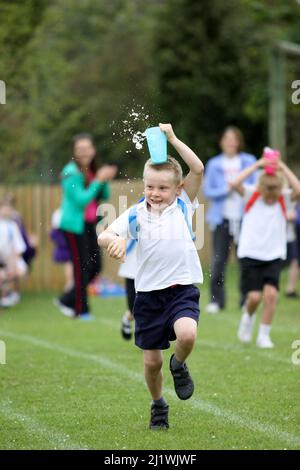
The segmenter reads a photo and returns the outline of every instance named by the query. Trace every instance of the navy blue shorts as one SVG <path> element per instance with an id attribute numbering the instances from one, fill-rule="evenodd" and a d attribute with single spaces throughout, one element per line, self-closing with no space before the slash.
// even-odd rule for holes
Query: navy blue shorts
<path id="1" fill-rule="evenodd" d="M 144 350 L 152 350 L 157 349 L 161 350 L 170 348 L 170 341 L 175 340 L 176 336 L 173 326 L 176 320 L 183 317 L 188 317 L 193 319 L 198 323 L 200 313 L 199 308 L 200 291 L 195 285 L 179 285 L 165 289 L 147 292 L 137 292 L 133 311 L 135 322 L 135 344 L 140 348 Z"/>

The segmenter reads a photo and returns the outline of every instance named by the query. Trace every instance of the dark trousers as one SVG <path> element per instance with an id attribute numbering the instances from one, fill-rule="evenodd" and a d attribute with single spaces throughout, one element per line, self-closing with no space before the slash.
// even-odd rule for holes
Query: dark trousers
<path id="1" fill-rule="evenodd" d="M 133 309 L 136 296 L 134 281 L 133 279 L 125 278 L 125 286 L 127 301 L 128 309 L 129 309 L 131 313 L 133 313 Z"/>
<path id="2" fill-rule="evenodd" d="M 63 231 L 65 237 L 71 254 L 71 260 L 73 265 L 74 279 L 74 286 L 60 297 L 60 301 L 65 305 L 75 310 L 76 315 L 83 313 L 89 312 L 87 293 L 87 287 L 89 280 L 86 257 L 86 239 L 85 234 L 79 235 L 69 232 Z"/>
<path id="3" fill-rule="evenodd" d="M 217 303 L 221 309 L 225 308 L 226 301 L 225 284 L 226 267 L 230 251 L 233 244 L 233 238 L 229 232 L 229 222 L 225 219 L 224 222 L 216 227 L 213 233 L 213 260 L 212 264 L 211 289 L 211 301 Z"/>
<path id="4" fill-rule="evenodd" d="M 102 260 L 101 255 L 100 248 L 97 242 L 97 237 L 95 224 L 91 223 L 85 222 L 84 234 L 85 252 L 85 264 L 84 266 L 87 271 L 88 277 L 88 284 L 100 273 L 102 266 Z"/>

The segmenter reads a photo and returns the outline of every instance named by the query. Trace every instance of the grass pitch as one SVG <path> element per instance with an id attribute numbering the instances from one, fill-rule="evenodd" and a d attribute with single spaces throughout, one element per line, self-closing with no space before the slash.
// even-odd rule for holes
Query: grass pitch
<path id="1" fill-rule="evenodd" d="M 0 310 L 0 338 L 6 345 L 6 365 L 0 365 L 0 449 L 159 449 L 300 449 L 300 365 L 292 364 L 292 354 L 297 355 L 291 344 L 300 338 L 300 301 L 287 299 L 281 296 L 272 331 L 272 338 L 276 346 L 274 350 L 264 351 L 256 349 L 255 340 L 251 346 L 241 346 L 235 337 L 240 316 L 237 288 L 238 280 L 236 271 L 231 269 L 228 286 L 228 309 L 217 316 L 204 314 L 204 307 L 208 299 L 208 285 L 207 280 L 201 296 L 201 315 L 198 340 L 188 364 L 195 383 L 195 393 L 192 399 L 182 402 L 176 398 L 168 368 L 168 362 L 172 349 L 165 352 L 164 371 L 166 394 L 170 407 L 168 431 L 153 432 L 148 429 L 150 404 L 150 398 L 143 379 L 142 353 L 130 342 L 125 342 L 120 336 L 120 319 L 125 307 L 125 299 L 92 298 L 92 308 L 96 318 L 95 322 L 80 322 L 63 317 L 52 304 L 53 294 L 26 294 L 19 305 L 9 310 Z"/>

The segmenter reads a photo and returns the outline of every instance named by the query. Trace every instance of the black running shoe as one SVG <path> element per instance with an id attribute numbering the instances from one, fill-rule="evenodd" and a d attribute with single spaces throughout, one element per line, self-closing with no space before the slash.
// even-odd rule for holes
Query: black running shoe
<path id="1" fill-rule="evenodd" d="M 185 362 L 180 369 L 173 370 L 171 365 L 174 354 L 170 357 L 170 370 L 173 377 L 175 391 L 180 400 L 186 400 L 190 398 L 193 394 L 194 390 L 194 384 L 189 372 L 189 370 Z"/>
<path id="2" fill-rule="evenodd" d="M 153 430 L 165 429 L 169 429 L 168 416 L 169 405 L 159 406 L 153 403 L 151 407 L 151 416 L 150 421 L 149 428 Z"/>
<path id="3" fill-rule="evenodd" d="M 128 340 L 130 340 L 132 337 L 132 322 L 128 321 L 129 320 L 122 319 L 121 328 L 121 332 L 123 339 Z"/>
<path id="4" fill-rule="evenodd" d="M 299 297 L 300 297 L 298 293 L 294 291 L 295 292 L 286 292 L 285 295 L 287 298 L 294 298 L 299 299 Z"/>

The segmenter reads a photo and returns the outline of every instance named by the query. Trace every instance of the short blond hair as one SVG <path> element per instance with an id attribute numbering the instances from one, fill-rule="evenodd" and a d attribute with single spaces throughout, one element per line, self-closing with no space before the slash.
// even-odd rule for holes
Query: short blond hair
<path id="1" fill-rule="evenodd" d="M 153 169 L 157 171 L 169 171 L 173 173 L 174 174 L 175 184 L 180 185 L 183 179 L 183 173 L 182 168 L 179 162 L 174 158 L 168 155 L 167 157 L 167 161 L 163 163 L 159 164 L 155 164 L 150 160 L 152 159 L 147 160 L 144 167 L 143 178 L 145 178 L 145 173 L 148 168 Z"/>
<path id="2" fill-rule="evenodd" d="M 278 192 L 281 192 L 284 186 L 284 178 L 282 173 L 277 171 L 274 175 L 271 175 L 264 172 L 261 174 L 258 180 L 258 189 L 261 193 L 269 183 L 278 185 Z"/>

